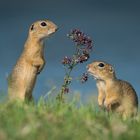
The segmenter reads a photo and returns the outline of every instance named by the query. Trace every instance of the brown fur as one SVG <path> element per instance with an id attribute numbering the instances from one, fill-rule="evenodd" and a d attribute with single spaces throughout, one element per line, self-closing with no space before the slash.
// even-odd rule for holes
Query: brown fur
<path id="1" fill-rule="evenodd" d="M 44 39 L 48 37 L 52 34 L 57 30 L 57 26 L 55 24 L 48 20 L 44 20 L 42 21 L 38 21 L 32 24 L 29 30 L 29 34 L 26 42 L 24 46 L 24 49 L 13 70 L 8 80 L 8 94 L 10 99 L 18 99 L 25 100 L 23 99 L 31 100 L 32 98 L 32 92 L 36 81 L 37 75 L 38 74 L 41 72 L 45 64 L 44 55 Z M 44 22 L 46 23 L 46 26 L 42 26 L 41 23 Z"/>
<path id="2" fill-rule="evenodd" d="M 138 106 L 138 98 L 136 93 L 134 89 L 131 84 L 125 81 L 120 80 L 116 78 L 115 72 L 113 66 L 105 62 L 101 61 L 96 61 L 88 65 L 88 72 L 92 74 L 90 75 L 93 75 L 97 82 L 98 94 L 98 102 L 99 106 L 104 107 L 109 111 L 117 112 L 118 113 L 124 117 L 131 117 L 136 115 L 137 114 Z M 102 67 L 98 66 L 101 62 L 104 66 Z"/>

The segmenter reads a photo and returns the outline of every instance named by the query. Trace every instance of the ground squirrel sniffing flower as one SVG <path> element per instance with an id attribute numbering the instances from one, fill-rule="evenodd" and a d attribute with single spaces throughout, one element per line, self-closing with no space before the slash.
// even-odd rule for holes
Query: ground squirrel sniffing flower
<path id="1" fill-rule="evenodd" d="M 52 34 L 56 32 L 57 28 L 57 26 L 52 22 L 48 20 L 41 20 L 32 24 L 29 30 L 28 37 L 25 43 L 24 48 L 24 49 L 14 68 L 8 79 L 8 93 L 9 99 L 15 99 L 26 100 L 24 99 L 31 100 L 32 98 L 32 93 L 36 80 L 37 76 L 42 70 L 45 64 L 44 53 L 44 40 Z"/>
<path id="2" fill-rule="evenodd" d="M 134 89 L 131 84 L 125 81 L 117 79 L 115 73 L 113 66 L 105 62 L 101 61 L 94 61 L 94 62 L 88 65 L 87 67 L 88 71 L 96 80 L 96 82 L 98 90 L 98 102 L 99 106 L 104 107 L 109 111 L 112 111 L 118 113 L 125 118 L 128 117 L 132 117 L 136 115 L 137 114 L 138 106 L 138 98 L 136 93 Z"/>

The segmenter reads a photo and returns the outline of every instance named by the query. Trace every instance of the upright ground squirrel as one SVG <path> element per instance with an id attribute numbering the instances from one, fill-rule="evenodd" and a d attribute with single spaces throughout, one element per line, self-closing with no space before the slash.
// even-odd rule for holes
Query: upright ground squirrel
<path id="1" fill-rule="evenodd" d="M 117 112 L 118 113 L 124 117 L 131 117 L 136 115 L 137 114 L 138 106 L 138 98 L 136 93 L 134 89 L 131 84 L 125 81 L 117 79 L 115 73 L 113 66 L 105 62 L 101 61 L 95 61 L 87 66 L 88 70 L 88 71 L 96 80 L 98 91 L 98 102 L 99 106 L 104 107 L 109 111 Z"/>
<path id="2" fill-rule="evenodd" d="M 29 30 L 29 32 L 28 37 L 24 46 L 24 49 L 13 70 L 8 79 L 8 91 L 9 99 L 17 99 L 26 100 L 24 99 L 31 100 L 32 98 L 32 93 L 36 80 L 37 76 L 42 70 L 45 64 L 44 53 L 44 40 L 52 34 L 56 32 L 57 28 L 57 26 L 52 22 L 48 20 L 41 20 L 32 24 Z"/>

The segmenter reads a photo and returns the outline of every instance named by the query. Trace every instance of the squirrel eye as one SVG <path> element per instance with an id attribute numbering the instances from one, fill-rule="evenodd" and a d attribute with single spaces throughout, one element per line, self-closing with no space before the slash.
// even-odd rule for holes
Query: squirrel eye
<path id="1" fill-rule="evenodd" d="M 42 22 L 41 25 L 42 26 L 47 26 L 46 22 Z"/>
<path id="2" fill-rule="evenodd" d="M 98 66 L 100 67 L 104 67 L 104 64 L 103 63 L 99 63 Z"/>

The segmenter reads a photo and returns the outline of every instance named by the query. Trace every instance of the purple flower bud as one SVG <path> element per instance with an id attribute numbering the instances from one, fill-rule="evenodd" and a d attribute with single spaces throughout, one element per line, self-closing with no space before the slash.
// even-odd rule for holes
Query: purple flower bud
<path id="1" fill-rule="evenodd" d="M 89 58 L 89 54 L 82 54 L 79 58 L 79 62 L 82 63 L 88 60 Z"/>
<path id="2" fill-rule="evenodd" d="M 81 82 L 84 83 L 88 80 L 88 74 L 87 73 L 83 73 L 82 77 L 81 78 Z"/>
<path id="3" fill-rule="evenodd" d="M 85 55 L 89 56 L 89 51 L 86 47 L 85 50 L 84 48 L 82 53 Z"/>
<path id="4" fill-rule="evenodd" d="M 76 45 L 86 46 L 88 48 L 86 49 L 90 49 L 88 50 L 92 49 L 92 39 L 91 41 L 90 37 L 88 37 L 82 32 L 78 29 L 75 29 L 71 31 L 68 35 L 70 38 L 71 39 L 76 43 Z"/>
<path id="5" fill-rule="evenodd" d="M 63 66 L 64 65 L 71 64 L 72 61 L 70 57 L 69 59 L 67 56 L 65 56 L 62 61 Z"/>

